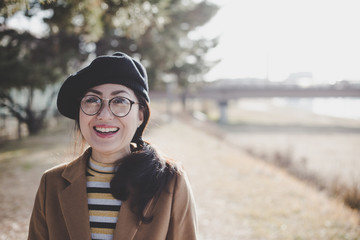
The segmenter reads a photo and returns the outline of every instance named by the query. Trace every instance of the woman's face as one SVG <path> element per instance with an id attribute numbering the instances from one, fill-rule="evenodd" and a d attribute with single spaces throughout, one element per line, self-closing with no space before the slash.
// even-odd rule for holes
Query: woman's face
<path id="1" fill-rule="evenodd" d="M 81 132 L 88 144 L 92 147 L 94 160 L 103 161 L 110 161 L 106 159 L 116 160 L 130 153 L 130 143 L 137 129 L 143 121 L 143 113 L 139 109 L 139 104 L 133 104 L 129 113 L 123 117 L 116 117 L 111 111 L 107 100 L 102 99 L 103 103 L 101 108 L 98 113 L 92 116 L 86 115 L 80 108 L 79 117 L 79 123 Z M 132 90 L 122 85 L 116 84 L 104 84 L 90 88 L 85 95 L 93 95 L 100 98 L 111 99 L 115 97 L 125 97 L 137 103 L 138 100 Z M 96 159 L 96 155 L 105 159 Z"/>

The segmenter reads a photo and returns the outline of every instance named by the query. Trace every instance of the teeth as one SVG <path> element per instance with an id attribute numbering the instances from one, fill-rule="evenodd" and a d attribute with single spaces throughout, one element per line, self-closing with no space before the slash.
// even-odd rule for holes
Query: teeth
<path id="1" fill-rule="evenodd" d="M 119 129 L 117 128 L 101 128 L 95 127 L 95 129 L 96 131 L 104 133 L 115 132 Z"/>

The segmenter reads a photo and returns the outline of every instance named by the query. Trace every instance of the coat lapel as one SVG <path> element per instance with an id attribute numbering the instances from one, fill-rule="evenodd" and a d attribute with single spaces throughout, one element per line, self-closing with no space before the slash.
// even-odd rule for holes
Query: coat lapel
<path id="1" fill-rule="evenodd" d="M 91 154 L 91 149 L 88 149 L 83 155 L 76 160 L 70 163 L 63 172 L 62 177 L 70 183 L 61 193 L 59 197 L 62 211 L 71 240 L 91 240 L 89 218 L 89 214 L 87 202 L 86 181 L 86 168 L 88 159 Z M 130 201 L 123 201 L 119 212 L 116 227 L 114 233 L 114 239 L 129 240 L 133 240 L 141 225 L 141 221 L 138 225 L 135 216 L 130 207 Z M 145 216 L 149 211 L 150 207 L 153 203 L 153 199 L 149 203 L 145 210 Z"/>
<path id="2" fill-rule="evenodd" d="M 118 216 L 118 218 L 116 226 L 114 233 L 114 239 L 121 239 L 132 240 L 136 234 L 138 230 L 139 225 L 136 222 L 136 218 L 134 214 L 132 212 L 130 208 L 130 201 L 123 201 Z"/>
<path id="3" fill-rule="evenodd" d="M 89 240 L 91 239 L 90 233 L 89 214 L 87 202 L 86 181 L 86 172 L 87 160 L 91 153 L 91 150 L 87 150 L 83 155 L 76 160 L 69 164 L 63 172 L 62 177 L 66 179 L 70 183 L 62 192 L 59 197 L 62 211 L 71 240 L 76 240 L 80 239 Z"/>
<path id="4" fill-rule="evenodd" d="M 135 215 L 131 210 L 130 204 L 130 200 L 128 200 L 123 202 L 119 213 L 117 222 L 114 234 L 114 239 L 120 239 L 133 240 L 138 232 L 138 231 L 142 224 L 142 222 L 138 223 Z M 154 199 L 152 199 L 148 204 L 144 211 L 145 217 L 149 211 L 149 210 L 153 204 Z"/>

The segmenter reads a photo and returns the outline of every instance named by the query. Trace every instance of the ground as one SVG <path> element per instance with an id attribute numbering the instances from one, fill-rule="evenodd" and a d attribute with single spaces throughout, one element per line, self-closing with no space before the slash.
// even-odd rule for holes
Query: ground
<path id="1" fill-rule="evenodd" d="M 198 210 L 200 239 L 212 240 L 235 239 L 247 239 L 251 240 L 274 239 L 309 239 L 347 239 L 351 240 L 360 239 L 360 222 L 359 213 L 349 209 L 339 200 L 329 197 L 325 192 L 320 192 L 311 186 L 296 179 L 284 171 L 254 157 L 249 155 L 240 148 L 228 143 L 225 137 L 208 128 L 202 123 L 188 118 L 175 119 L 171 121 L 162 121 L 158 119 L 151 123 L 145 138 L 153 144 L 165 154 L 181 162 L 188 174 L 193 190 Z M 9 143 L 2 147 L 0 153 L 0 223 L 1 227 L 0 240 L 26 239 L 28 225 L 34 198 L 42 172 L 46 169 L 71 158 L 72 152 L 70 130 L 55 130 L 35 137 L 31 137 L 23 140 Z M 66 125 L 72 125 L 66 121 Z"/>

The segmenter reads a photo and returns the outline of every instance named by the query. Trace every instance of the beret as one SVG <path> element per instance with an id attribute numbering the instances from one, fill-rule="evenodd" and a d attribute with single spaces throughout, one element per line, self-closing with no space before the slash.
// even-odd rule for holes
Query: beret
<path id="1" fill-rule="evenodd" d="M 100 56 L 96 58 L 87 66 L 76 73 L 69 76 L 64 82 L 59 91 L 57 101 L 57 108 L 62 115 L 71 119 L 78 119 L 79 111 L 80 98 L 85 94 L 88 89 L 98 85 L 110 83 L 123 85 L 131 89 L 136 93 L 145 98 L 146 102 L 151 102 L 148 93 L 148 80 L 146 70 L 141 63 L 121 52 L 117 52 L 111 55 Z"/>

